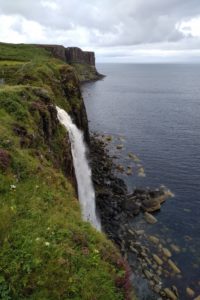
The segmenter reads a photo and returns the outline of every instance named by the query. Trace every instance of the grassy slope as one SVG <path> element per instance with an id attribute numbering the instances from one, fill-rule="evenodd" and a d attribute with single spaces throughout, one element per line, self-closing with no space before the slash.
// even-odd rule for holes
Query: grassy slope
<path id="1" fill-rule="evenodd" d="M 126 280 L 124 266 L 118 253 L 112 244 L 101 234 L 95 231 L 88 223 L 81 221 L 80 209 L 71 180 L 66 178 L 61 171 L 63 149 L 66 136 L 65 130 L 57 123 L 53 125 L 49 109 L 54 103 L 69 111 L 75 105 L 78 109 L 80 99 L 76 98 L 74 90 L 73 71 L 71 67 L 51 57 L 45 50 L 25 45 L 19 46 L 0 44 L 0 78 L 4 77 L 7 84 L 0 86 L 0 245 L 0 298 L 5 300 L 12 299 L 53 299 L 90 299 L 119 300 L 125 298 L 123 286 Z M 67 90 L 71 92 L 71 98 L 66 101 L 61 86 L 62 74 L 68 74 Z M 41 116 L 46 119 L 49 133 L 45 135 L 41 122 Z"/>

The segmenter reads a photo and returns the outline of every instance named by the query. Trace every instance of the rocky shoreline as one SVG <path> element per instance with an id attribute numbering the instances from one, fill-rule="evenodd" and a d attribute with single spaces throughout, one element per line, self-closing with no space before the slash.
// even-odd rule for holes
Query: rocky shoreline
<path id="1" fill-rule="evenodd" d="M 137 230 L 132 223 L 136 216 L 141 215 L 148 224 L 155 224 L 157 220 L 153 213 L 161 208 L 161 206 L 170 195 L 167 189 L 163 187 L 154 190 L 146 189 L 136 189 L 130 194 L 128 194 L 127 187 L 124 181 L 116 176 L 114 171 L 116 167 L 114 160 L 107 149 L 105 139 L 101 136 L 97 134 L 92 134 L 90 141 L 90 150 L 92 173 L 96 194 L 97 209 L 101 219 L 103 232 L 117 245 L 121 252 L 123 257 L 127 260 L 132 270 L 132 274 L 133 280 L 139 277 L 144 281 L 144 285 L 148 286 L 146 295 L 140 296 L 140 299 L 171 299 L 173 300 L 180 299 L 178 290 L 175 285 L 165 286 L 163 279 L 166 278 L 181 277 L 181 271 L 172 258 L 173 252 L 180 251 L 176 245 L 172 245 L 169 250 L 158 237 L 147 235 L 144 230 Z M 188 287 L 188 293 L 193 293 Z"/>

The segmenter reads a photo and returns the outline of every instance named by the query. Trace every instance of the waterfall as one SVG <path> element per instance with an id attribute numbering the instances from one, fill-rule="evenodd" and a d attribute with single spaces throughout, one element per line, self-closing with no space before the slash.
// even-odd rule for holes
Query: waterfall
<path id="1" fill-rule="evenodd" d="M 91 176 L 91 170 L 88 163 L 86 153 L 87 151 L 82 132 L 73 123 L 70 117 L 67 112 L 60 108 L 56 106 L 58 118 L 60 122 L 68 131 L 71 144 L 71 149 L 72 153 L 75 172 L 78 188 L 78 196 L 80 203 L 82 211 L 83 219 L 90 222 L 96 229 L 100 230 L 101 228 L 100 222 L 96 214 L 95 194 Z"/>

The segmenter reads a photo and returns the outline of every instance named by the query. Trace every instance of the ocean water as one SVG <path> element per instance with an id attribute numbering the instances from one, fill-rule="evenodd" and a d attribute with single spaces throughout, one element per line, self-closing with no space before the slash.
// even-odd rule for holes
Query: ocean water
<path id="1" fill-rule="evenodd" d="M 82 89 L 89 120 L 90 130 L 114 136 L 111 148 L 115 149 L 116 144 L 123 144 L 123 150 L 113 150 L 119 157 L 119 161 L 126 166 L 132 164 L 127 158 L 128 152 L 132 152 L 140 158 L 140 163 L 132 163 L 133 171 L 133 176 L 122 176 L 126 181 L 130 191 L 135 187 L 158 187 L 162 184 L 166 186 L 174 193 L 174 197 L 166 201 L 160 212 L 156 213 L 158 223 L 154 225 L 146 225 L 145 229 L 149 234 L 153 234 L 159 237 L 168 249 L 171 244 L 176 244 L 180 249 L 180 253 L 173 253 L 173 259 L 181 270 L 181 276 L 165 278 L 166 285 L 176 284 L 180 292 L 180 299 L 191 299 L 186 295 L 185 288 L 188 286 L 195 290 L 196 296 L 200 294 L 200 65 L 188 64 L 98 64 L 98 70 L 107 76 L 102 80 L 85 84 Z M 142 167 L 146 176 L 138 176 L 138 171 Z"/>

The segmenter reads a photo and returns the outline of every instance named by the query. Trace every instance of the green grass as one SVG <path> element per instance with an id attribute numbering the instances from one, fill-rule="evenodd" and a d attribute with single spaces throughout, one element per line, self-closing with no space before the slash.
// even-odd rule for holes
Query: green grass
<path id="1" fill-rule="evenodd" d="M 79 90 L 77 78 L 72 67 L 60 61 L 50 57 L 49 53 L 33 46 L 0 44 L 0 69 L 5 78 L 6 84 L 0 86 L 0 233 L 0 299 L 7 300 L 23 300 L 27 299 L 40 300 L 75 299 L 92 300 L 118 300 L 125 299 L 125 290 L 123 284 L 118 284 L 125 279 L 125 270 L 120 255 L 112 243 L 108 241 L 104 235 L 93 229 L 89 223 L 82 221 L 79 203 L 76 196 L 73 178 L 66 166 L 66 160 L 70 160 L 70 146 L 66 131 L 56 120 L 54 106 L 58 105 L 70 112 L 75 109 L 80 109 L 82 101 Z"/>
<path id="2" fill-rule="evenodd" d="M 32 59 L 42 60 L 45 58 L 50 57 L 51 55 L 49 52 L 42 48 L 36 47 L 31 45 L 21 44 L 10 44 L 0 43 L 0 60 L 9 61 L 16 61 L 18 62 L 23 61 L 21 62 L 27 61 L 34 60 Z"/>

